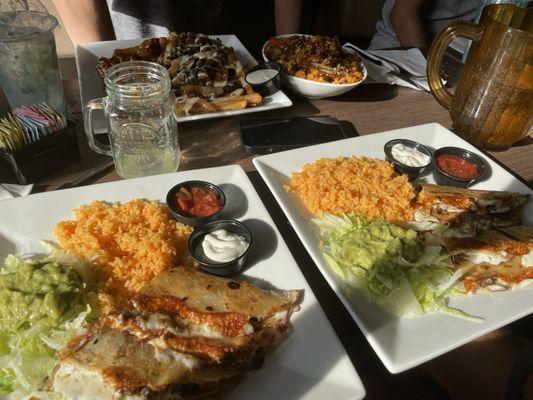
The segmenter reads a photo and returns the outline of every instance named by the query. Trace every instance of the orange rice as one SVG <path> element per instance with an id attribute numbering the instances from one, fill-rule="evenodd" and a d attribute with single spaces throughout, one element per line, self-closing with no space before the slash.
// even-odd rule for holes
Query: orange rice
<path id="1" fill-rule="evenodd" d="M 348 158 L 342 157 L 331 159 L 323 158 L 304 166 L 300 172 L 293 173 L 286 189 L 298 195 L 310 211 L 318 215 L 326 212 L 336 215 L 341 215 L 348 212 L 362 214 L 371 219 L 381 218 L 393 222 L 412 220 L 414 212 L 411 202 L 415 196 L 415 192 L 407 177 L 395 172 L 392 164 L 386 161 L 363 157 L 353 157 Z"/>
<path id="2" fill-rule="evenodd" d="M 61 246 L 66 250 L 73 253 L 77 256 L 92 262 L 100 267 L 99 291 L 103 300 L 111 301 L 113 296 L 119 297 L 112 303 L 119 303 L 131 293 L 137 291 L 155 276 L 183 262 L 188 256 L 186 247 L 191 228 L 174 220 L 166 206 L 158 202 L 135 199 L 125 204 L 117 203 L 112 204 L 100 201 L 95 201 L 88 205 L 83 205 L 74 211 L 75 219 L 57 223 L 54 232 Z"/>

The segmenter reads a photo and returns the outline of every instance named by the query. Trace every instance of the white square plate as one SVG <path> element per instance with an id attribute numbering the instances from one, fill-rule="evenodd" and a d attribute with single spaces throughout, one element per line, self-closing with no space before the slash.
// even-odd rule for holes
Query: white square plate
<path id="1" fill-rule="evenodd" d="M 427 124 L 328 143 L 255 158 L 253 162 L 275 197 L 321 272 L 343 303 L 389 371 L 395 373 L 409 369 L 451 350 L 487 333 L 533 312 L 533 284 L 519 290 L 459 297 L 450 300 L 451 306 L 483 318 L 483 323 L 473 322 L 441 314 L 429 314 L 413 319 L 391 317 L 360 293 L 354 293 L 328 268 L 310 220 L 311 215 L 297 196 L 286 192 L 284 186 L 288 181 L 292 172 L 299 171 L 303 165 L 324 157 L 351 156 L 365 156 L 384 159 L 383 146 L 387 141 L 398 138 L 412 139 L 434 149 L 446 146 L 461 147 L 479 154 L 474 147 L 439 124 Z M 503 190 L 532 193 L 529 188 L 496 163 L 480 154 L 488 162 L 490 178 L 473 186 L 477 189 Z M 525 223 L 533 224 L 533 205 L 531 199 L 525 208 Z M 434 183 L 429 175 L 425 180 Z"/>
<path id="2" fill-rule="evenodd" d="M 76 45 L 75 55 L 80 86 L 82 108 L 90 99 L 105 97 L 104 82 L 97 70 L 97 61 L 99 57 L 111 57 L 114 49 L 126 48 L 140 44 L 145 39 L 130 39 L 128 40 L 120 40 L 82 43 Z M 245 114 L 288 107 L 292 106 L 292 102 L 281 90 L 271 96 L 265 97 L 261 105 L 240 110 L 223 111 L 207 114 L 192 115 L 177 118 L 178 122 L 210 119 Z M 217 35 L 224 45 L 234 48 L 236 56 L 244 66 L 252 67 L 258 63 L 235 35 Z M 93 124 L 95 132 L 100 133 L 108 131 L 102 112 L 95 112 Z"/>
<path id="3" fill-rule="evenodd" d="M 221 186 L 227 197 L 227 203 L 222 215 L 227 218 L 236 218 L 248 224 L 255 236 L 254 249 L 249 257 L 250 268 L 244 272 L 244 278 L 264 287 L 272 285 L 280 289 L 305 289 L 304 299 L 300 311 L 292 315 L 293 330 L 283 342 L 266 357 L 264 364 L 260 369 L 249 372 L 238 385 L 227 392 L 221 399 L 321 399 L 330 397 L 337 399 L 361 399 L 366 394 L 363 386 L 349 358 L 259 197 L 245 173 L 238 165 L 217 168 L 203 169 L 114 182 L 90 186 L 37 194 L 15 199 L 0 201 L 0 263 L 8 253 L 19 254 L 32 251 L 41 251 L 39 240 L 54 240 L 53 227 L 59 221 L 73 218 L 72 209 L 95 200 L 126 202 L 134 198 L 144 198 L 165 201 L 166 193 L 173 185 L 186 180 L 206 180 Z"/>

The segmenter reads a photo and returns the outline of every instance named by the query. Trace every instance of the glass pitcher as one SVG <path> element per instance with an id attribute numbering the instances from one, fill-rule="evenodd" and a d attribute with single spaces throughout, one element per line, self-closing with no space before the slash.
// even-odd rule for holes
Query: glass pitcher
<path id="1" fill-rule="evenodd" d="M 106 71 L 104 80 L 108 97 L 90 100 L 85 107 L 85 129 L 89 145 L 95 152 L 113 156 L 116 171 L 122 178 L 128 178 L 173 172 L 178 169 L 180 158 L 177 129 L 174 110 L 175 98 L 171 90 L 171 82 L 166 68 L 155 63 L 140 61 L 133 61 L 117 64 Z M 103 110 L 106 118 L 110 145 L 103 144 L 95 139 L 92 123 L 92 112 L 95 108 Z"/>
<path id="2" fill-rule="evenodd" d="M 428 81 L 431 92 L 437 101 L 450 111 L 454 131 L 475 145 L 491 150 L 503 150 L 532 133 L 533 115 L 533 9 L 525 9 L 509 3 L 485 6 L 479 24 L 467 22 L 453 22 L 437 35 L 430 50 L 428 60 Z M 443 86 L 440 74 L 441 65 L 444 53 L 450 42 L 457 37 L 465 37 L 473 41 L 460 77 L 455 93 L 451 95 Z"/>
<path id="3" fill-rule="evenodd" d="M 65 112 L 66 108 L 56 49 L 54 31 L 58 25 L 58 20 L 47 12 L 46 8 L 37 0 L 14 0 L 10 1 L 0 0 L 0 84 L 12 108 L 18 107 L 22 105 L 30 106 L 44 101 L 57 111 Z"/>

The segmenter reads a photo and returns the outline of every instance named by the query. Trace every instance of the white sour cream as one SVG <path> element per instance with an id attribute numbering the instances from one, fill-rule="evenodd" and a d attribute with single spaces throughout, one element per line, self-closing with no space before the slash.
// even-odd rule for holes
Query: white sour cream
<path id="1" fill-rule="evenodd" d="M 399 143 L 392 146 L 391 151 L 393 157 L 398 161 L 405 165 L 413 167 L 422 167 L 428 164 L 430 160 L 429 156 L 413 148 L 404 145 Z"/>
<path id="2" fill-rule="evenodd" d="M 223 229 L 219 229 L 204 236 L 202 243 L 203 251 L 207 258 L 215 262 L 223 263 L 235 260 L 247 250 L 249 243 L 242 237 Z"/>
<path id="3" fill-rule="evenodd" d="M 256 85 L 264 83 L 274 78 L 278 73 L 279 72 L 273 69 L 261 69 L 252 72 L 247 75 L 246 76 L 246 81 L 251 84 Z"/>

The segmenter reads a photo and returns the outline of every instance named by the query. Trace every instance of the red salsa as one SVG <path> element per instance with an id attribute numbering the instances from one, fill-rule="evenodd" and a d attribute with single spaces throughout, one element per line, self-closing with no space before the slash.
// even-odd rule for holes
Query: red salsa
<path id="1" fill-rule="evenodd" d="M 179 210 L 178 211 L 186 216 L 193 217 L 207 217 L 219 212 L 222 206 L 220 199 L 214 191 L 205 188 L 195 187 L 181 187 L 175 196 L 177 206 Z"/>
<path id="2" fill-rule="evenodd" d="M 478 177 L 478 168 L 476 164 L 468 161 L 459 156 L 448 154 L 443 154 L 436 157 L 438 158 L 436 160 L 439 168 L 443 171 L 455 177 L 466 179 L 472 179 Z"/>

